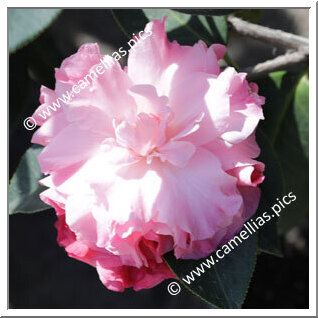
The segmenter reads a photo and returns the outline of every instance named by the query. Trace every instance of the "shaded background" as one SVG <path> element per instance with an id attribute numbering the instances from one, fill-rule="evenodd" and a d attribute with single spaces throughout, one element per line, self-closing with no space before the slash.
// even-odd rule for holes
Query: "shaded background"
<path id="1" fill-rule="evenodd" d="M 54 224 L 56 218 L 53 209 L 31 215 L 16 214 L 9 217 L 9 308 L 209 308 L 206 304 L 182 287 L 182 292 L 176 296 L 172 296 L 166 291 L 170 281 L 165 281 L 153 289 L 136 292 L 128 290 L 123 293 L 109 292 L 99 280 L 95 268 L 68 257 L 63 249 L 57 245 Z M 32 133 L 23 127 L 23 119 L 32 114 L 39 104 L 38 100 L 40 85 L 54 88 L 54 67 L 58 67 L 64 58 L 76 52 L 80 44 L 88 42 L 98 42 L 102 53 L 110 54 L 127 43 L 127 39 L 115 22 L 109 10 L 71 10 L 64 11 L 46 31 L 33 42 L 10 56 L 9 61 L 9 93 L 10 105 L 9 114 L 10 118 L 9 145 L 9 178 L 13 174 L 23 153 L 30 147 Z M 308 218 L 281 238 L 285 258 L 279 258 L 266 254 L 260 255 L 245 303 L 242 308 L 309 308 Z M 251 39 L 230 36 L 228 48 L 232 59 L 242 67 L 250 66 L 281 54 L 281 49 L 266 45 Z M 259 19 L 257 23 L 308 37 L 308 10 L 296 9 L 259 10 Z M 17 112 L 23 104 L 25 110 Z M 124 57 L 119 61 L 125 65 Z"/>

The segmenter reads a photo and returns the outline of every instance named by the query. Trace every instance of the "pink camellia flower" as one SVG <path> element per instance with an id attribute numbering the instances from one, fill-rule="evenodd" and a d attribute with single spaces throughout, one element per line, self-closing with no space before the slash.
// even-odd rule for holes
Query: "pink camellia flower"
<path id="1" fill-rule="evenodd" d="M 58 242 L 70 256 L 96 267 L 102 283 L 111 290 L 120 291 L 132 286 L 135 290 L 153 287 L 165 279 L 175 277 L 161 257 L 172 250 L 177 258 L 194 259 L 205 257 L 231 238 L 256 210 L 261 195 L 258 186 L 263 180 L 264 164 L 253 159 L 259 155 L 259 148 L 255 140 L 255 130 L 260 119 L 263 119 L 262 106 L 265 99 L 257 94 L 257 84 L 248 84 L 245 73 L 237 73 L 231 66 L 221 71 L 218 62 L 224 56 L 226 49 L 223 45 L 214 44 L 208 48 L 201 40 L 191 47 L 168 41 L 164 29 L 165 19 L 149 22 L 144 31 L 151 35 L 135 44 L 129 54 L 127 68 L 123 69 L 117 61 L 112 61 L 112 66 L 55 113 L 42 122 L 40 127 L 33 136 L 32 142 L 46 146 L 38 158 L 43 173 L 49 175 L 40 182 L 49 188 L 40 195 L 42 200 L 55 208 L 57 215 Z M 54 91 L 42 86 L 39 107 L 34 116 L 79 82 L 100 63 L 101 55 L 97 44 L 84 44 L 75 54 L 64 60 L 60 68 L 56 70 L 56 86 Z"/>

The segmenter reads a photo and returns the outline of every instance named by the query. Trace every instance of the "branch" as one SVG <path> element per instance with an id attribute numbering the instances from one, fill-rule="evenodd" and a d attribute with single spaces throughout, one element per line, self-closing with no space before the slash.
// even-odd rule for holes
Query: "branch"
<path id="1" fill-rule="evenodd" d="M 300 49 L 291 53 L 290 52 L 279 56 L 275 58 L 258 64 L 252 67 L 249 67 L 241 71 L 248 73 L 248 78 L 249 80 L 258 78 L 259 77 L 275 71 L 284 70 L 291 67 L 308 61 L 308 50 L 304 49 Z"/>
<path id="2" fill-rule="evenodd" d="M 232 16 L 228 16 L 227 20 L 231 27 L 234 31 L 245 36 L 250 37 L 254 39 L 267 42 L 272 44 L 294 49 L 298 49 L 305 46 L 308 47 L 309 43 L 308 39 L 306 38 L 289 33 L 279 30 L 270 28 L 247 22 L 239 18 Z"/>

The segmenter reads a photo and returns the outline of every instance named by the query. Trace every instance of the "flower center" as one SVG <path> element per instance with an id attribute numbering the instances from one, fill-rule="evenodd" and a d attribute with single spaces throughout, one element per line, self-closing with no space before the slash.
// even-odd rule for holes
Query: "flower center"
<path id="1" fill-rule="evenodd" d="M 121 146 L 133 151 L 137 155 L 144 157 L 147 156 L 155 150 L 156 148 L 161 146 L 166 140 L 165 134 L 165 130 L 159 117 L 152 114 L 139 113 L 136 118 L 135 122 L 131 123 L 124 121 L 118 122 L 114 122 L 114 126 L 116 137 L 117 143 Z"/>

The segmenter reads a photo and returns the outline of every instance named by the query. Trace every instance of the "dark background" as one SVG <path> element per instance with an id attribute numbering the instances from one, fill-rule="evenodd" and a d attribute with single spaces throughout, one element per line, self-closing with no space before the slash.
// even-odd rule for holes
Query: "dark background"
<path id="1" fill-rule="evenodd" d="M 180 295 L 172 296 L 166 291 L 170 281 L 165 281 L 153 289 L 136 292 L 130 290 L 120 293 L 108 291 L 99 280 L 95 268 L 70 258 L 66 254 L 57 244 L 54 223 L 56 219 L 53 209 L 31 215 L 16 214 L 9 217 L 9 308 L 210 308 L 206 304 L 194 296 L 183 287 Z M 87 42 L 98 42 L 103 54 L 110 54 L 126 43 L 127 39 L 115 22 L 109 10 L 64 10 L 51 27 L 33 42 L 10 56 L 9 61 L 9 118 L 10 122 L 9 135 L 9 175 L 11 179 L 22 155 L 30 145 L 32 133 L 23 127 L 23 120 L 32 114 L 38 106 L 39 90 L 41 84 L 54 89 L 54 67 L 58 67 L 64 58 L 76 52 L 80 44 Z M 285 258 L 279 258 L 266 254 L 260 255 L 245 303 L 243 308 L 308 308 L 309 294 L 308 225 L 308 218 L 281 238 Z M 308 37 L 308 10 L 292 9 L 267 9 L 260 12 L 257 23 Z M 280 48 L 274 48 L 256 41 L 239 37 L 230 37 L 228 48 L 231 56 L 242 68 L 272 58 L 281 53 Z M 16 111 L 24 105 L 24 111 Z"/>

